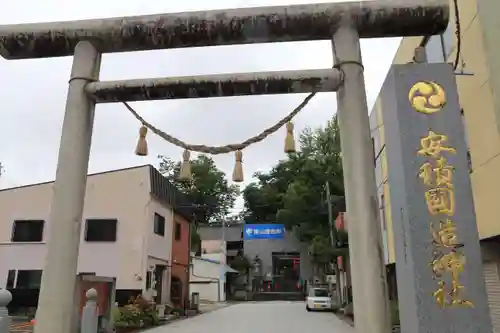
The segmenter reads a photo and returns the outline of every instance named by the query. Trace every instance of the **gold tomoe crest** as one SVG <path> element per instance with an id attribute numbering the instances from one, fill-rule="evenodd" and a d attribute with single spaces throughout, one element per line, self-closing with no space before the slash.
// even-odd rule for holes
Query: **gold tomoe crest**
<path id="1" fill-rule="evenodd" d="M 444 90 L 438 83 L 431 81 L 420 81 L 413 85 L 409 92 L 408 98 L 410 103 L 414 109 L 418 112 L 426 114 L 432 114 L 438 112 L 445 106 L 446 102 L 446 94 Z"/>

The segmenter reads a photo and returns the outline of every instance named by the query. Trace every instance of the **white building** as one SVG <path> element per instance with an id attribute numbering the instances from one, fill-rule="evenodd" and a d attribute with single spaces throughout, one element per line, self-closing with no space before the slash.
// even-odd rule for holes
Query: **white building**
<path id="1" fill-rule="evenodd" d="M 216 253 L 204 254 L 200 257 L 193 257 L 192 262 L 193 266 L 191 271 L 190 284 L 190 294 L 194 292 L 199 294 L 201 301 L 220 302 L 226 301 L 226 291 L 225 289 L 226 273 L 239 273 L 226 264 L 225 256 L 223 252 Z"/>
<path id="2" fill-rule="evenodd" d="M 78 261 L 78 272 L 116 278 L 117 295 L 120 290 L 144 291 L 152 274 L 156 277 L 157 303 L 169 302 L 170 298 L 170 286 L 172 254 L 172 244 L 179 238 L 177 234 L 182 223 L 190 223 L 186 220 L 190 215 L 181 209 L 174 211 L 171 207 L 181 205 L 180 201 L 184 199 L 167 180 L 151 165 L 95 174 L 88 177 L 83 218 L 81 229 L 80 251 Z M 2 190 L 0 192 L 0 274 L 0 288 L 21 289 L 38 289 L 47 252 L 50 222 L 49 217 L 54 182 L 43 183 Z"/>

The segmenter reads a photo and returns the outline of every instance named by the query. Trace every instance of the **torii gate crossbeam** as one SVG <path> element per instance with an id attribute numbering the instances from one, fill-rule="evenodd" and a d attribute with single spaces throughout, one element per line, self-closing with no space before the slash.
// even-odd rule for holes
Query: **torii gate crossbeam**
<path id="1" fill-rule="evenodd" d="M 7 59 L 20 59 L 54 57 L 73 55 L 76 44 L 83 39 L 89 38 L 100 41 L 99 52 L 104 53 L 240 44 L 320 40 L 329 40 L 345 19 L 351 19 L 361 38 L 394 37 L 433 35 L 446 29 L 448 18 L 448 9 L 442 0 L 370 0 L 362 1 L 250 8 L 162 14 L 156 15 L 62 22 L 10 25 L 0 25 L 0 55 Z"/>
<path id="2" fill-rule="evenodd" d="M 112 102 L 124 99 L 135 100 L 228 96 L 258 93 L 290 93 L 318 91 L 337 91 L 349 227 L 356 332 L 386 333 L 390 331 L 387 299 L 371 142 L 359 38 L 365 38 L 433 35 L 443 32 L 448 24 L 448 0 L 380 0 L 273 7 L 221 10 L 64 22 L 11 25 L 0 26 L 0 55 L 7 59 L 20 59 L 74 56 L 62 133 L 50 220 L 50 236 L 46 265 L 43 274 L 35 333 L 60 333 L 77 332 L 73 314 L 75 285 L 82 219 L 95 106 L 96 102 Z M 236 77 L 212 76 L 197 78 L 127 80 L 123 82 L 98 82 L 102 53 L 240 44 L 297 41 L 332 40 L 336 68 L 319 72 L 304 71 L 267 74 L 250 74 Z M 188 94 L 189 89 L 205 89 L 207 95 L 193 96 Z M 241 89 L 215 89 L 214 85 L 225 87 L 237 81 Z M 267 88 L 257 85 L 262 79 L 274 83 Z M 146 93 L 136 93 L 141 87 Z M 339 71 L 343 78 L 339 82 Z"/>

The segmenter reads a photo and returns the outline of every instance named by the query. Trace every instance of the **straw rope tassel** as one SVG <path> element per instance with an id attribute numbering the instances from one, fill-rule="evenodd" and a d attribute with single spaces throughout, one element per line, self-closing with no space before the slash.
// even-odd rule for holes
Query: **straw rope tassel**
<path id="1" fill-rule="evenodd" d="M 291 121 L 286 124 L 286 130 L 287 132 L 285 140 L 285 144 L 284 149 L 285 153 L 292 153 L 296 152 L 295 146 L 294 133 L 293 134 L 294 129 L 294 125 Z"/>
<path id="2" fill-rule="evenodd" d="M 244 178 L 243 175 L 243 171 L 242 160 L 243 154 L 241 150 L 237 150 L 236 152 L 235 150 L 235 164 L 232 178 L 234 182 L 243 182 Z"/>
<path id="3" fill-rule="evenodd" d="M 148 130 L 144 125 L 140 127 L 139 133 L 139 137 L 136 148 L 135 153 L 136 155 L 141 156 L 147 156 L 148 154 L 148 146 L 147 142 L 146 137 Z"/>
<path id="4" fill-rule="evenodd" d="M 180 174 L 179 178 L 182 180 L 191 180 L 193 179 L 191 171 L 190 155 L 190 151 L 186 149 L 183 153 L 182 158 L 183 156 L 183 160 L 181 165 Z"/>

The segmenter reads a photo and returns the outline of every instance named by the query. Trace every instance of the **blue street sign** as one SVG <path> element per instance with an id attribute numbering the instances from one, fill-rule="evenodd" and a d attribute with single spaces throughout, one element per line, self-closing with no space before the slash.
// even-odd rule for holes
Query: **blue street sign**
<path id="1" fill-rule="evenodd" d="M 283 224 L 245 224 L 244 229 L 244 240 L 265 239 L 283 239 L 285 232 L 285 228 Z"/>

